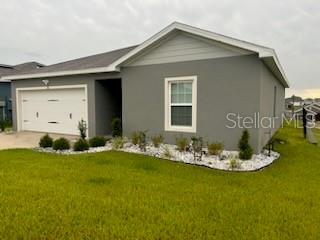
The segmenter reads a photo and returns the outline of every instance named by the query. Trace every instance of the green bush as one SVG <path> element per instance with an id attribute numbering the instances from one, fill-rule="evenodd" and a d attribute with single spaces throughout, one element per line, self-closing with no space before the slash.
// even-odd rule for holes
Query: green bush
<path id="1" fill-rule="evenodd" d="M 78 129 L 80 133 L 80 137 L 83 139 L 86 139 L 87 125 L 86 123 L 82 118 L 81 121 L 78 122 Z"/>
<path id="2" fill-rule="evenodd" d="M 70 145 L 69 141 L 65 138 L 61 137 L 63 138 L 60 138 L 54 141 L 52 146 L 54 150 L 66 150 L 70 149 Z"/>
<path id="3" fill-rule="evenodd" d="M 89 150 L 89 144 L 87 140 L 81 138 L 77 140 L 74 145 L 73 148 L 74 151 L 85 151 Z"/>
<path id="4" fill-rule="evenodd" d="M 208 146 L 208 151 L 209 155 L 220 155 L 223 150 L 224 146 L 222 143 L 216 142 L 212 142 L 214 143 L 208 143 L 207 148 Z"/>
<path id="5" fill-rule="evenodd" d="M 53 143 L 53 139 L 47 134 L 44 135 L 44 136 L 40 138 L 39 145 L 42 148 L 47 148 L 52 147 Z"/>
<path id="6" fill-rule="evenodd" d="M 92 138 L 89 140 L 89 142 L 90 147 L 101 147 L 105 146 L 105 145 L 107 141 L 107 139 L 105 137 L 101 136 L 97 136 Z"/>
<path id="7" fill-rule="evenodd" d="M 250 136 L 248 130 L 244 130 L 240 139 L 238 145 L 240 151 L 239 154 L 239 158 L 243 160 L 247 160 L 251 159 L 253 154 L 253 150 L 249 143 L 249 140 Z"/>
<path id="8" fill-rule="evenodd" d="M 122 149 L 126 141 L 125 140 L 123 137 L 116 137 L 112 139 L 112 148 L 115 149 Z"/>
<path id="9" fill-rule="evenodd" d="M 114 137 L 118 137 L 122 136 L 122 126 L 121 119 L 119 118 L 114 118 L 112 121 L 111 125 L 112 135 Z"/>
<path id="10" fill-rule="evenodd" d="M 177 138 L 176 136 L 176 143 L 177 147 L 180 152 L 186 151 L 189 144 L 189 142 L 187 138 L 182 136 L 178 136 Z"/>
<path id="11" fill-rule="evenodd" d="M 8 120 L 1 120 L 0 123 L 0 129 L 2 132 L 6 130 L 7 128 L 11 128 L 12 126 L 12 122 Z"/>
<path id="12" fill-rule="evenodd" d="M 164 141 L 164 137 L 160 134 L 159 135 L 155 135 L 152 137 L 151 138 L 152 144 L 153 142 L 154 147 L 158 148 L 163 142 Z"/>

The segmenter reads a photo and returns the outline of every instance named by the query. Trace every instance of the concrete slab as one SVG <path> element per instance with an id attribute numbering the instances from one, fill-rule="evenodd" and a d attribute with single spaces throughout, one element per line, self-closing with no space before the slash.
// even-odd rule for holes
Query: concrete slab
<path id="1" fill-rule="evenodd" d="M 4 133 L 0 132 L 0 150 L 6 149 L 25 148 L 33 148 L 38 146 L 40 138 L 46 133 L 35 132 L 31 132 L 23 131 L 24 132 Z M 68 139 L 72 142 L 73 142 L 78 138 L 80 138 L 78 136 L 74 136 L 57 134 L 48 134 L 54 139 L 56 139 L 60 137 L 64 137 Z"/>

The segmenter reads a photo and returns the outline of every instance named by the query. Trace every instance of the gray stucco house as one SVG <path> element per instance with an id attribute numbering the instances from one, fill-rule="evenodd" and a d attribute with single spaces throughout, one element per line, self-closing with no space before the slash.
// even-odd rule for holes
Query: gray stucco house
<path id="1" fill-rule="evenodd" d="M 10 80 L 5 80 L 1 79 L 2 76 L 4 76 L 12 74 L 18 74 L 21 72 L 29 71 L 32 70 L 40 68 L 38 67 L 42 67 L 45 65 L 35 62 L 26 62 L 28 63 L 24 63 L 16 65 L 10 65 L 0 64 L 0 117 L 0 121 L 5 120 L 11 121 L 12 119 L 12 114 L 11 93 L 11 84 Z"/>
<path id="2" fill-rule="evenodd" d="M 168 142 L 173 142 L 176 136 L 182 134 L 188 136 L 201 136 L 210 141 L 219 141 L 224 143 L 227 149 L 237 149 L 237 144 L 243 130 L 241 126 L 232 127 L 236 115 L 253 117 L 257 114 L 267 117 L 280 117 L 284 111 L 285 88 L 289 87 L 287 78 L 273 49 L 236 39 L 175 22 L 139 45 L 44 67 L 33 71 L 27 71 L 22 74 L 1 77 L 12 82 L 13 120 L 14 128 L 18 131 L 54 132 L 68 134 L 78 134 L 77 123 L 82 117 L 88 124 L 88 136 L 111 134 L 110 124 L 113 117 L 121 117 L 124 134 L 128 136 L 135 130 L 148 130 L 148 135 L 161 133 Z M 280 119 L 277 119 L 274 127 L 264 128 L 258 125 L 250 127 L 251 143 L 256 152 L 260 151 L 280 125 Z"/>

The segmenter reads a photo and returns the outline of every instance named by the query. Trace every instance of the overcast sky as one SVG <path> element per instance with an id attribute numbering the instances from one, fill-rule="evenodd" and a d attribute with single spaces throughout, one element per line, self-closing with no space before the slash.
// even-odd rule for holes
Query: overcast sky
<path id="1" fill-rule="evenodd" d="M 303 96 L 320 97 L 320 0 L 270 0 L 266 1 L 254 0 L 226 0 L 222 1 L 210 0 L 187 0 L 183 1 L 173 0 L 128 0 L 124 1 L 92 0 L 1 0 L 0 7 L 0 63 L 7 64 L 15 64 L 30 61 L 37 61 L 48 64 L 111 50 L 140 43 L 174 21 L 178 21 L 198 27 L 267 46 L 276 49 L 281 62 L 291 84 L 291 89 L 287 90 L 287 95 L 298 94 Z"/>

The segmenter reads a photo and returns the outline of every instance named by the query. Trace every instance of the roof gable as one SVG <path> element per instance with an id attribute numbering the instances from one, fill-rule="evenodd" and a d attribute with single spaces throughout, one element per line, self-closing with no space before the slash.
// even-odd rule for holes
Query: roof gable
<path id="1" fill-rule="evenodd" d="M 207 39 L 191 34 L 177 30 L 172 32 L 165 38 L 154 44 L 154 46 L 143 51 L 135 57 L 123 64 L 123 66 L 136 66 L 145 65 L 166 63 L 187 61 L 207 59 L 226 57 L 237 56 L 241 55 L 252 54 L 253 52 L 235 47 L 224 44 L 216 41 Z"/>

